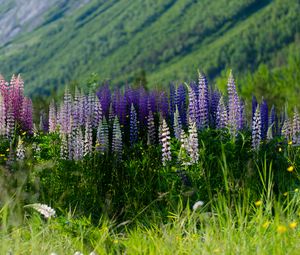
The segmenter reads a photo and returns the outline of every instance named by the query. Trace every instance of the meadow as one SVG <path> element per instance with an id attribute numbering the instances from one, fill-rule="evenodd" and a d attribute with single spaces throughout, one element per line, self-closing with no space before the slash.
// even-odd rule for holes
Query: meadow
<path id="1" fill-rule="evenodd" d="M 299 254 L 299 205 L 300 193 L 298 168 L 300 160 L 300 117 L 296 107 L 287 106 L 280 108 L 270 105 L 264 98 L 257 100 L 254 95 L 251 102 L 246 102 L 239 96 L 232 72 L 227 77 L 225 94 L 209 84 L 204 74 L 199 72 L 197 82 L 170 85 L 168 90 L 150 90 L 140 85 L 112 90 L 108 83 L 92 88 L 86 93 L 79 89 L 72 90 L 66 87 L 62 101 L 52 100 L 46 113 L 42 111 L 38 123 L 34 123 L 32 101 L 24 95 L 24 82 L 20 75 L 12 77 L 9 82 L 0 76 L 0 165 L 0 226 L 1 254 L 206 254 Z"/>

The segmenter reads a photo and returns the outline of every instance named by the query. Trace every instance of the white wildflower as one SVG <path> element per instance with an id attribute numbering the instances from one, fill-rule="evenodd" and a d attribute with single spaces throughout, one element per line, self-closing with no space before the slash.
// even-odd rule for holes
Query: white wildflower
<path id="1" fill-rule="evenodd" d="M 24 206 L 26 207 L 30 207 L 34 209 L 44 216 L 46 218 L 48 218 L 55 217 L 56 213 L 54 209 L 44 204 L 36 203 L 35 204 L 31 204 Z"/>
<path id="2" fill-rule="evenodd" d="M 197 201 L 193 206 L 193 211 L 197 210 L 199 208 L 204 205 L 204 202 L 200 200 L 201 201 Z"/>

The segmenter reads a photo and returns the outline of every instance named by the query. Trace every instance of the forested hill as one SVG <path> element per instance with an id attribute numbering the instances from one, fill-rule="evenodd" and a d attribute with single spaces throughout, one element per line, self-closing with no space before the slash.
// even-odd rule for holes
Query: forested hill
<path id="1" fill-rule="evenodd" d="M 160 85 L 172 80 L 181 80 L 195 77 L 198 67 L 211 78 L 218 76 L 223 69 L 231 68 L 238 74 L 251 70 L 256 70 L 260 63 L 266 63 L 272 66 L 284 64 L 289 52 L 300 43 L 300 0 L 213 0 L 169 0 L 151 1 L 139 0 L 129 1 L 105 0 L 75 1 L 81 3 L 75 6 L 74 1 L 16 0 L 0 0 L 0 27 L 5 19 L 6 33 L 0 33 L 0 72 L 8 78 L 12 73 L 21 73 L 26 81 L 28 92 L 44 94 L 73 80 L 84 82 L 92 72 L 99 74 L 101 80 L 110 79 L 113 83 L 130 82 L 143 69 L 147 75 L 148 86 Z M 16 22 L 19 13 L 26 7 L 26 3 L 32 3 L 32 11 L 37 4 L 41 4 L 51 2 L 42 6 L 36 14 L 15 26 L 9 22 Z M 7 14 L 14 9 L 15 19 Z"/>

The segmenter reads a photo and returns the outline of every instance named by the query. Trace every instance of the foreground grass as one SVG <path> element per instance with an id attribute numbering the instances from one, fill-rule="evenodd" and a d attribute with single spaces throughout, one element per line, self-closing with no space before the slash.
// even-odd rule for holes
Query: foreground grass
<path id="1" fill-rule="evenodd" d="M 299 218 L 297 205 L 300 198 L 297 190 L 285 202 L 281 204 L 273 199 L 266 200 L 262 199 L 253 204 L 249 203 L 246 197 L 242 197 L 229 201 L 225 195 L 220 195 L 213 201 L 210 206 L 206 204 L 194 211 L 188 206 L 183 209 L 179 207 L 178 212 L 169 214 L 168 220 L 164 221 L 155 217 L 155 210 L 153 210 L 153 217 L 135 222 L 124 222 L 118 225 L 113 221 L 101 218 L 97 227 L 91 223 L 90 219 L 85 217 L 77 218 L 69 214 L 46 220 L 35 212 L 26 210 L 22 219 L 16 220 L 16 215 L 10 210 L 18 211 L 16 204 L 12 210 L 12 202 L 5 205 L 0 212 L 1 221 L 0 240 L 1 244 L 0 253 L 5 254 L 50 254 L 54 252 L 58 254 L 74 254 L 77 250 L 89 255 L 93 250 L 97 254 L 298 254 L 300 246 L 299 240 L 300 232 L 297 223 Z"/>

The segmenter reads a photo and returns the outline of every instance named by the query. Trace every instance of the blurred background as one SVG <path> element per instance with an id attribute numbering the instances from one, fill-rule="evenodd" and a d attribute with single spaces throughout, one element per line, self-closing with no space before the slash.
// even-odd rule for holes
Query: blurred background
<path id="1" fill-rule="evenodd" d="M 239 92 L 246 100 L 255 95 L 259 100 L 263 97 L 270 103 L 280 108 L 287 102 L 293 106 L 298 104 L 300 93 L 300 0 L 152 0 L 110 1 L 104 0 L 81 0 L 77 1 L 59 0 L 0 0 L 0 72 L 8 81 L 13 73 L 20 73 L 25 81 L 25 92 L 33 98 L 35 105 L 43 104 L 48 101 L 50 95 L 58 97 L 67 83 L 71 88 L 76 86 L 86 89 L 109 81 L 111 85 L 120 87 L 128 84 L 141 84 L 149 88 L 167 87 L 170 82 L 177 84 L 187 81 L 197 80 L 197 69 L 207 75 L 210 84 L 218 86 L 222 91 L 225 87 L 228 73 L 231 68 L 237 82 Z"/>

